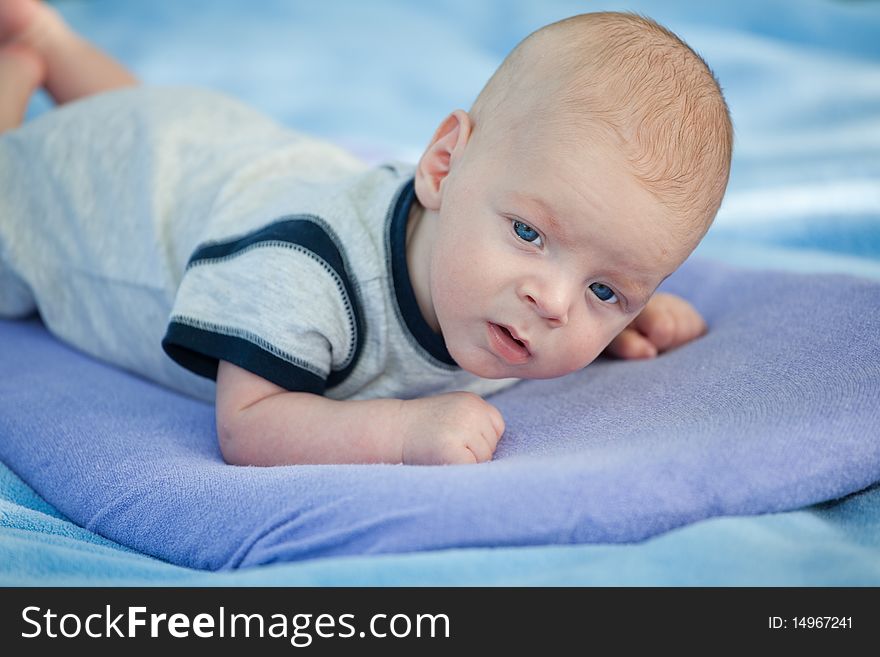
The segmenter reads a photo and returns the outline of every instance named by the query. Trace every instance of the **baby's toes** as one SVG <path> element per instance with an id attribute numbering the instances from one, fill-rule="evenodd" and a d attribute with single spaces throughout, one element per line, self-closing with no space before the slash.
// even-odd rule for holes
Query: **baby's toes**
<path id="1" fill-rule="evenodd" d="M 0 0 L 0 44 L 16 39 L 29 30 L 41 8 L 34 0 Z"/>

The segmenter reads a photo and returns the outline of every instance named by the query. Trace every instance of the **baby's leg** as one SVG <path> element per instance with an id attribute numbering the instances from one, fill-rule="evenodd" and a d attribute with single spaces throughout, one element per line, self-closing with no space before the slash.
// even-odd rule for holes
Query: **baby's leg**
<path id="1" fill-rule="evenodd" d="M 93 94 L 117 88 L 139 84 L 137 79 L 118 62 L 99 50 L 72 31 L 56 11 L 38 0 L 0 0 L 0 43 L 16 43 L 26 45 L 42 57 L 46 70 L 44 85 L 55 101 L 60 104 Z"/>
<path id="2" fill-rule="evenodd" d="M 35 52 L 23 44 L 13 43 L 0 49 L 0 86 L 3 90 L 0 100 L 0 134 L 21 124 L 30 98 L 34 92 L 42 84 L 45 74 L 45 68 L 42 58 Z"/>

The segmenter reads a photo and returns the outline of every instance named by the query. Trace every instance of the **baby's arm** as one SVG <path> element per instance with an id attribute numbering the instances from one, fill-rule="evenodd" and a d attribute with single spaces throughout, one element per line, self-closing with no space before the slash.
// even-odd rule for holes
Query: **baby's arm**
<path id="1" fill-rule="evenodd" d="M 656 293 L 634 321 L 609 344 L 606 352 L 621 358 L 651 358 L 662 352 L 678 347 L 706 333 L 707 326 L 701 315 L 690 303 L 675 295 L 664 293 Z"/>
<path id="2" fill-rule="evenodd" d="M 385 399 L 337 401 L 309 393 L 290 392 L 248 371 L 221 360 L 217 374 L 216 415 L 218 439 L 225 461 L 238 465 L 275 465 L 321 463 L 394 463 L 423 464 L 472 463 L 490 460 L 505 427 L 500 412 L 477 395 L 459 392 L 412 400 Z"/>

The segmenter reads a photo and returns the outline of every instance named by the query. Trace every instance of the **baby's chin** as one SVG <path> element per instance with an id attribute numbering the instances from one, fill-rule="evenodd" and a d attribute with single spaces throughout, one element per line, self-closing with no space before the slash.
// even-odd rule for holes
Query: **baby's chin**
<path id="1" fill-rule="evenodd" d="M 475 376 L 486 379 L 528 378 L 523 371 L 518 371 L 517 367 L 502 363 L 494 356 L 488 352 L 475 348 L 460 350 L 448 347 L 449 352 L 453 359 L 460 368 Z"/>
<path id="2" fill-rule="evenodd" d="M 459 355 L 450 350 L 450 354 L 459 366 L 464 370 L 475 376 L 485 379 L 550 379 L 561 377 L 583 368 L 582 367 L 550 368 L 542 367 L 532 359 L 520 365 L 512 365 L 501 362 L 498 358 L 487 352 L 467 353 Z"/>

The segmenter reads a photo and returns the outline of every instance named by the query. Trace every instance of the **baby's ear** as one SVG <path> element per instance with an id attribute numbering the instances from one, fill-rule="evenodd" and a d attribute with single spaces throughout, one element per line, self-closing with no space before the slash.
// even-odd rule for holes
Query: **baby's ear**
<path id="1" fill-rule="evenodd" d="M 441 185 L 462 152 L 470 136 L 472 124 L 469 114 L 462 110 L 456 110 L 445 118 L 438 128 L 418 163 L 415 176 L 415 191 L 422 206 L 430 210 L 439 210 L 441 198 Z"/>

